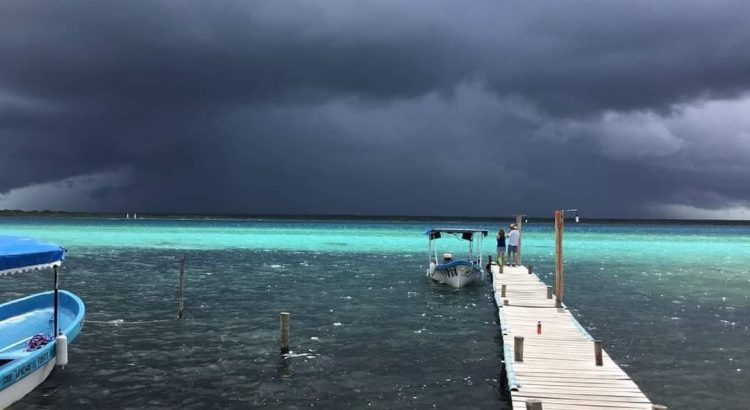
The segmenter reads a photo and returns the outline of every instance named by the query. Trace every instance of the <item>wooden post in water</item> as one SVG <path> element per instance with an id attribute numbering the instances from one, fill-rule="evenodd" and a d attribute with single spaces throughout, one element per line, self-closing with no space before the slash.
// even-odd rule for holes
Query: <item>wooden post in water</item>
<path id="1" fill-rule="evenodd" d="M 179 287 L 179 302 L 178 315 L 178 319 L 184 319 L 184 281 L 185 263 L 185 259 L 183 255 L 180 259 L 180 264 Z"/>
<path id="2" fill-rule="evenodd" d="M 507 284 L 502 284 L 501 287 L 501 297 L 506 297 Z"/>
<path id="3" fill-rule="evenodd" d="M 524 337 L 522 336 L 515 336 L 514 339 L 514 358 L 516 362 L 523 362 L 523 357 Z"/>
<path id="4" fill-rule="evenodd" d="M 558 308 L 562 307 L 564 289 L 563 270 L 563 257 L 562 253 L 563 249 L 562 245 L 564 224 L 564 214 L 562 210 L 555 210 L 555 238 L 556 260 L 556 278 L 555 293 L 556 297 L 555 304 Z"/>
<path id="5" fill-rule="evenodd" d="M 521 233 L 522 229 L 522 215 L 517 213 L 516 218 L 516 224 L 519 235 L 518 245 L 516 257 L 517 261 L 513 261 L 518 265 L 522 264 L 522 255 L 521 251 L 522 247 L 522 237 Z"/>
<path id="6" fill-rule="evenodd" d="M 280 331 L 281 335 L 280 336 L 280 348 L 281 354 L 289 354 L 289 318 L 290 314 L 287 312 L 280 312 L 280 322 L 281 326 Z"/>
<path id="7" fill-rule="evenodd" d="M 603 366 L 602 349 L 602 341 L 600 340 L 595 340 L 594 342 L 595 354 L 595 362 L 596 366 Z"/>
<path id="8" fill-rule="evenodd" d="M 529 265 L 528 270 L 528 274 L 531 274 L 529 275 L 533 274 L 533 266 L 531 265 Z"/>
<path id="9" fill-rule="evenodd" d="M 553 287 L 548 285 L 547 288 L 547 299 L 552 299 L 553 291 Z"/>
<path id="10" fill-rule="evenodd" d="M 526 405 L 526 410 L 543 410 L 542 404 L 541 400 L 537 399 L 527 399 L 525 403 Z"/>

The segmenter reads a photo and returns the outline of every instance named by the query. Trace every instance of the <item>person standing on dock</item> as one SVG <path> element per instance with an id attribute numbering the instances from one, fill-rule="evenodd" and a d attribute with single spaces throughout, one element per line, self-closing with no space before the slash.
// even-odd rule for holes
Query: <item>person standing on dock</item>
<path id="1" fill-rule="evenodd" d="M 496 237 L 497 239 L 497 261 L 501 266 L 505 264 L 506 242 L 505 232 L 504 229 L 500 228 Z"/>
<path id="2" fill-rule="evenodd" d="M 518 246 L 520 238 L 520 233 L 517 226 L 515 224 L 511 224 L 510 227 L 511 229 L 508 235 L 508 261 L 512 266 L 516 266 L 517 262 L 518 254 Z"/>

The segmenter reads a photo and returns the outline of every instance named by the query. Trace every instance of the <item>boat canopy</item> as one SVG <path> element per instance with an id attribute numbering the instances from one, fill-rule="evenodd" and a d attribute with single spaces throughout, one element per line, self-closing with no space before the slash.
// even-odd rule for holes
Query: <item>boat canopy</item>
<path id="1" fill-rule="evenodd" d="M 425 234 L 430 236 L 431 239 L 436 239 L 440 238 L 442 233 L 455 234 L 461 234 L 462 239 L 471 241 L 474 233 L 481 233 L 483 237 L 487 235 L 489 231 L 485 229 L 465 228 L 434 228 L 425 232 Z"/>
<path id="2" fill-rule="evenodd" d="M 52 243 L 42 242 L 32 238 L 12 236 L 0 236 L 0 275 L 3 275 L 32 270 L 51 268 L 55 266 L 60 266 L 65 255 L 65 249 L 61 246 Z"/>

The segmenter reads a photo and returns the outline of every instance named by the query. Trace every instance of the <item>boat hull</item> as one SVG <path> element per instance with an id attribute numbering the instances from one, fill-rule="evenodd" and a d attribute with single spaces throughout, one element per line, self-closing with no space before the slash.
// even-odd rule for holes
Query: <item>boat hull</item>
<path id="1" fill-rule="evenodd" d="M 473 264 L 467 261 L 457 261 L 439 265 L 432 271 L 427 273 L 432 280 L 442 283 L 447 284 L 456 288 L 460 288 L 476 282 L 480 282 L 483 276 L 482 271 Z"/>
<path id="2" fill-rule="evenodd" d="M 20 400 L 48 378 L 55 366 L 56 362 L 54 357 L 43 365 L 4 389 L 0 393 L 0 409 L 4 409 L 19 400 Z"/>
<path id="3" fill-rule="evenodd" d="M 36 334 L 53 335 L 53 292 L 46 292 L 11 301 L 0 305 L 0 410 L 19 400 L 44 381 L 52 371 L 56 363 L 56 343 L 54 339 L 45 345 L 33 351 L 26 351 L 27 341 Z M 86 309 L 80 298 L 69 292 L 60 290 L 60 327 L 70 343 L 77 337 L 81 330 Z"/>

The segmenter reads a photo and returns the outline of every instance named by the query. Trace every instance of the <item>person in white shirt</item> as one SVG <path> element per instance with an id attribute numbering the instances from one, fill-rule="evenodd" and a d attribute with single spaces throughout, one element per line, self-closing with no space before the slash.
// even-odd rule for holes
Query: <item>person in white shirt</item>
<path id="1" fill-rule="evenodd" d="M 510 224 L 510 231 L 508 235 L 508 263 L 512 263 L 512 266 L 516 266 L 518 255 L 518 248 L 520 237 L 520 233 L 517 226 L 514 224 Z"/>

